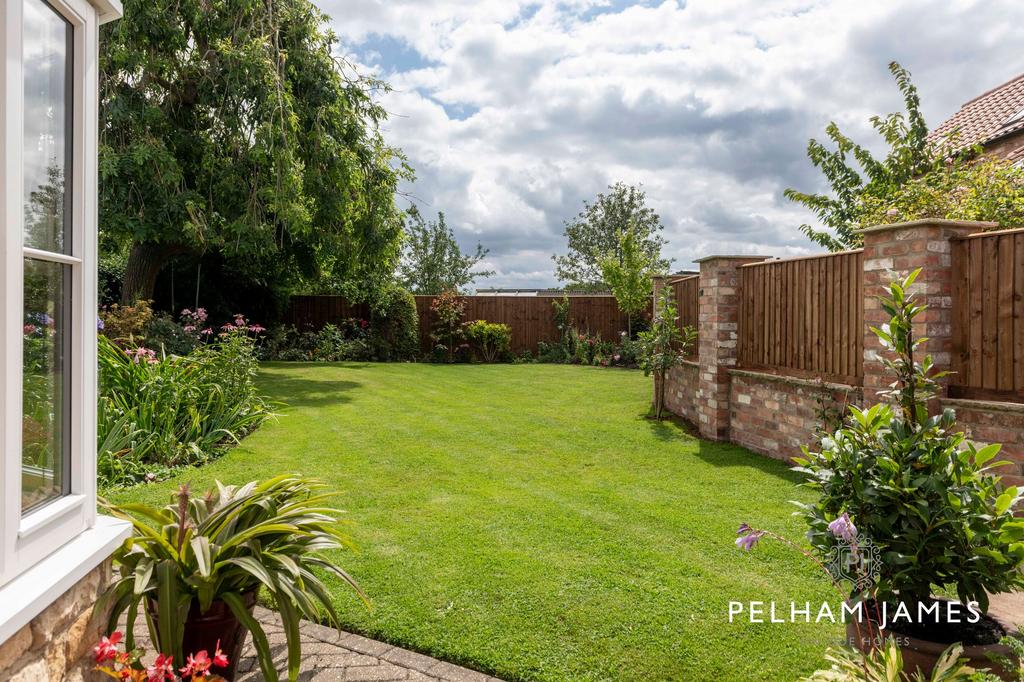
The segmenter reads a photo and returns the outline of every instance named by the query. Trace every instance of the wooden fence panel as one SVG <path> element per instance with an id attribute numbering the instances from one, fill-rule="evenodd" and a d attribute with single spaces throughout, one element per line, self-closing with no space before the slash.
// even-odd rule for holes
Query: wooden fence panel
<path id="1" fill-rule="evenodd" d="M 828 379 L 856 385 L 863 380 L 863 251 L 857 250 L 814 257 L 759 262 L 741 266 L 740 273 L 738 343 L 738 359 L 740 366 L 755 369 L 765 369 L 802 376 L 821 376 Z"/>
<path id="2" fill-rule="evenodd" d="M 1024 397 L 1024 230 L 1016 229 L 972 235 L 953 241 L 951 251 L 953 273 L 952 302 L 953 307 L 951 375 L 949 392 L 952 397 L 989 398 Z"/>
<path id="3" fill-rule="evenodd" d="M 481 319 L 510 325 L 512 332 L 512 352 L 517 353 L 527 350 L 536 353 L 540 341 L 554 342 L 559 339 L 560 333 L 556 326 L 552 302 L 559 298 L 548 296 L 462 296 L 465 306 L 464 321 Z M 283 321 L 302 329 L 318 330 L 328 323 L 337 323 L 348 317 L 368 318 L 371 312 L 365 304 L 350 305 L 342 296 L 293 296 Z M 620 333 L 627 329 L 627 316 L 619 311 L 614 297 L 608 295 L 570 296 L 570 319 L 582 331 L 600 335 L 602 339 L 617 341 Z M 422 351 L 429 352 L 433 345 L 429 337 L 431 327 L 434 321 L 430 309 L 433 296 L 415 296 Z"/>

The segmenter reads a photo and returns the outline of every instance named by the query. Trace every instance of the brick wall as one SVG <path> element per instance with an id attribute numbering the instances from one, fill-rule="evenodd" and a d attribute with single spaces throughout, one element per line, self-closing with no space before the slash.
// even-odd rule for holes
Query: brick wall
<path id="1" fill-rule="evenodd" d="M 112 576 L 109 560 L 88 574 L 29 623 L 0 645 L 0 679 L 9 682 L 77 682 L 98 679 L 91 656 L 91 650 L 102 634 L 103 619 L 93 617 L 93 606 Z"/>
<path id="2" fill-rule="evenodd" d="M 692 421 L 705 438 L 735 442 L 770 457 L 785 460 L 800 453 L 800 446 L 813 443 L 820 419 L 820 397 L 835 410 L 844 410 L 849 403 L 861 404 L 877 401 L 876 391 L 893 381 L 880 361 L 881 346 L 870 328 L 888 321 L 876 298 L 886 290 L 887 283 L 918 268 L 923 268 L 914 286 L 929 308 L 914 321 L 918 337 L 927 336 L 923 351 L 932 354 L 937 371 L 952 368 L 953 282 L 951 241 L 992 228 L 991 223 L 938 220 L 926 220 L 864 229 L 863 273 L 864 329 L 849 332 L 864 334 L 863 383 L 859 386 L 823 383 L 813 377 L 784 376 L 783 370 L 755 371 L 737 366 L 737 299 L 741 295 L 738 268 L 760 257 L 714 256 L 700 259 L 700 340 L 697 360 L 675 369 L 669 376 L 665 403 L 669 410 Z M 953 399 L 944 396 L 935 401 L 933 411 L 949 405 L 957 410 L 958 422 L 968 438 L 980 444 L 994 442 L 1003 444 L 1002 455 L 1013 464 L 1000 472 L 1009 484 L 1024 485 L 1024 403 Z"/>
<path id="3" fill-rule="evenodd" d="M 820 412 L 823 405 L 843 412 L 848 404 L 860 404 L 862 390 L 858 387 L 736 369 L 731 371 L 730 394 L 731 423 L 730 440 L 751 450 L 784 461 L 800 454 L 802 445 L 812 445 L 815 441 L 815 434 L 821 423 Z"/>
<path id="4" fill-rule="evenodd" d="M 683 365 L 672 368 L 668 375 L 668 383 L 665 396 L 665 406 L 667 410 L 694 423 L 698 422 L 697 404 L 699 385 L 699 368 L 697 362 L 685 361 Z"/>

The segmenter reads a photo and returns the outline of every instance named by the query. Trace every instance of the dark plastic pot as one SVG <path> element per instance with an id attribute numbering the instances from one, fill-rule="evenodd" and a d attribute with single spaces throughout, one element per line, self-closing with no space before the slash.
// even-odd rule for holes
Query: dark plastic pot
<path id="1" fill-rule="evenodd" d="M 211 671 L 229 681 L 234 680 L 238 664 L 244 645 L 247 631 L 224 601 L 214 600 L 206 613 L 200 613 L 198 602 L 194 601 L 187 617 L 184 629 L 182 652 L 185 657 L 205 649 L 212 659 L 219 640 L 220 648 L 229 658 L 229 666 L 225 669 L 212 667 Z M 256 601 L 256 590 L 243 594 L 243 599 L 249 613 L 252 614 Z M 155 604 L 151 602 L 148 607 L 155 623 L 157 619 Z M 185 666 L 185 661 L 175 661 L 175 667 L 179 668 Z"/>
<path id="2" fill-rule="evenodd" d="M 903 659 L 905 673 L 912 675 L 916 669 L 928 679 L 942 654 L 951 644 L 930 641 L 909 636 L 890 629 L 880 629 L 875 622 L 862 621 L 859 625 L 852 621 L 846 623 L 847 643 L 864 653 L 876 648 L 888 637 L 895 638 Z M 991 673 L 1004 680 L 1011 682 L 1018 680 L 1016 669 L 1005 671 L 1002 666 L 992 660 L 991 656 L 1004 657 L 1016 665 L 1017 659 L 1010 648 L 1002 644 L 995 644 L 964 646 L 960 659 L 966 659 L 966 664 L 978 669 L 988 668 Z M 1016 631 L 1013 627 L 993 616 L 988 616 L 999 623 L 1008 634 Z"/>

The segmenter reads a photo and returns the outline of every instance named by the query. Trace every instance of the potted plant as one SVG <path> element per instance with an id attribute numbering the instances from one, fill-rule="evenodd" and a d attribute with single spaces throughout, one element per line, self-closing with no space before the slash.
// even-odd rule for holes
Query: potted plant
<path id="1" fill-rule="evenodd" d="M 112 604 L 107 631 L 113 631 L 121 615 L 126 614 L 126 649 L 134 650 L 133 629 L 140 610 L 144 616 L 155 648 L 181 662 L 183 652 L 224 649 L 231 664 L 220 674 L 231 681 L 247 632 L 251 633 L 264 679 L 273 682 L 278 679 L 267 637 L 252 613 L 258 589 L 264 588 L 279 611 L 287 639 L 289 680 L 297 679 L 300 657 L 299 619 L 319 619 L 323 614 L 336 626 L 338 618 L 316 569 L 332 573 L 348 583 L 366 600 L 353 579 L 346 572 L 323 556 L 322 552 L 351 546 L 341 529 L 337 511 L 324 505 L 330 496 L 316 480 L 284 475 L 262 482 L 251 482 L 242 486 L 226 486 L 216 481 L 216 488 L 197 498 L 183 485 L 165 508 L 136 504 L 102 504 L 111 514 L 132 522 L 134 533 L 114 556 L 120 575 L 98 605 L 98 609 Z"/>
<path id="2" fill-rule="evenodd" d="M 929 400 L 937 394 L 939 376 L 930 356 L 918 357 L 922 339 L 913 337 L 913 320 L 925 310 L 910 290 L 919 270 L 902 280 L 892 283 L 880 302 L 891 321 L 875 331 L 885 350 L 883 361 L 895 379 L 885 394 L 890 401 L 862 409 L 852 407 L 844 426 L 822 439 L 818 453 L 805 449 L 796 469 L 809 477 L 805 484 L 819 493 L 817 502 L 799 505 L 809 527 L 808 540 L 821 559 L 843 551 L 871 551 L 870 581 L 853 589 L 851 603 L 863 602 L 870 637 L 851 637 L 858 649 L 870 649 L 889 636 L 896 636 L 906 665 L 928 674 L 951 642 L 964 644 L 963 656 L 975 667 L 990 667 L 989 653 L 1010 654 L 998 641 L 1006 634 L 1005 626 L 987 615 L 989 594 L 1006 592 L 1024 585 L 1020 569 L 1024 556 L 1024 522 L 1013 515 L 1021 494 L 1014 486 L 1003 487 L 993 470 L 1004 462 L 993 462 L 1000 445 L 978 448 L 957 431 L 954 410 L 929 415 Z M 933 592 L 944 589 L 956 595 L 961 603 L 956 609 Z M 894 617 L 903 603 L 911 618 Z"/>

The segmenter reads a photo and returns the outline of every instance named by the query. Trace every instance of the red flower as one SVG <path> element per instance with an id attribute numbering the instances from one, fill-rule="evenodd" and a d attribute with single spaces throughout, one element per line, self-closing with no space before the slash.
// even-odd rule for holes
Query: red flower
<path id="1" fill-rule="evenodd" d="M 117 646 L 123 637 L 122 633 L 118 632 L 114 632 L 108 637 L 104 636 L 94 648 L 94 656 L 96 663 L 102 663 L 106 661 L 115 659 L 118 653 Z"/>
<path id="2" fill-rule="evenodd" d="M 156 659 L 153 665 L 147 668 L 147 682 L 162 682 L 165 680 L 175 680 L 175 673 L 173 665 L 173 657 L 160 654 Z"/>
<path id="3" fill-rule="evenodd" d="M 34 325 L 30 324 L 26 324 L 23 328 L 23 334 L 28 335 L 33 334 L 37 329 Z"/>
<path id="4" fill-rule="evenodd" d="M 216 650 L 212 662 L 214 666 L 224 668 L 228 667 L 229 663 L 228 657 L 220 650 L 220 641 L 217 639 Z"/>

